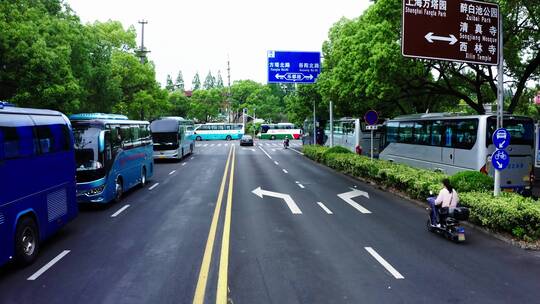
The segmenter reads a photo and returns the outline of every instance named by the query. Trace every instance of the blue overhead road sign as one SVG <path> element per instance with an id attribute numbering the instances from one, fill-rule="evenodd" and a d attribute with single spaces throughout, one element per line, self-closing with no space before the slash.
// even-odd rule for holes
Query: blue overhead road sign
<path id="1" fill-rule="evenodd" d="M 278 51 L 268 51 L 267 56 L 268 60 L 267 64 L 268 70 L 268 83 L 314 83 L 320 72 L 321 65 L 320 60 L 320 52 L 300 52 Z"/>
<path id="2" fill-rule="evenodd" d="M 496 149 L 504 149 L 509 146 L 511 136 L 507 130 L 503 128 L 498 128 L 493 134 L 492 139 L 494 146 L 495 144 Z"/>

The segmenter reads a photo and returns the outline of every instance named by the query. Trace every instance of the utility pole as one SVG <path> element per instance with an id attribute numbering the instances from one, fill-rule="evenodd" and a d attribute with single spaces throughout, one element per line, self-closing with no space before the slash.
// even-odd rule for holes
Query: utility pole
<path id="1" fill-rule="evenodd" d="M 148 24 L 148 21 L 147 21 L 143 19 L 143 20 L 138 21 L 139 25 L 140 23 L 142 28 L 141 33 L 141 44 L 140 49 L 136 52 L 139 54 L 137 54 L 140 59 L 142 64 L 144 64 L 146 60 L 146 54 L 150 52 L 151 51 L 146 50 L 145 46 L 144 45 L 144 28 L 145 24 Z"/>
<path id="2" fill-rule="evenodd" d="M 231 120 L 231 112 L 232 112 L 230 99 L 231 95 L 231 84 L 230 65 L 230 59 L 228 55 L 227 64 L 227 69 L 228 87 L 227 100 L 227 104 L 228 114 L 227 112 L 228 117 L 228 121 L 230 124 Z"/>

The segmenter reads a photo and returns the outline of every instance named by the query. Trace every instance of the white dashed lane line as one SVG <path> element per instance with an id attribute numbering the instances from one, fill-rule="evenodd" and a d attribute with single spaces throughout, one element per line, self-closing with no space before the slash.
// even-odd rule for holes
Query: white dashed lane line
<path id="1" fill-rule="evenodd" d="M 52 260 L 36 272 L 31 276 L 27 278 L 27 280 L 32 281 L 36 280 L 38 278 L 45 272 L 50 268 L 53 266 L 65 256 L 70 253 L 70 250 L 64 250 L 63 252 L 58 255 Z"/>
<path id="2" fill-rule="evenodd" d="M 177 170 L 173 170 L 168 174 L 170 175 L 174 174 L 176 171 Z"/>
<path id="3" fill-rule="evenodd" d="M 121 208 L 113 214 L 110 216 L 113 218 L 117 217 L 117 216 L 125 210 L 131 206 L 128 204 L 127 204 Z"/>
<path id="4" fill-rule="evenodd" d="M 369 247 L 364 247 L 366 251 L 368 251 L 379 263 L 397 279 L 404 279 L 404 277 L 390 264 L 376 252 L 373 248 Z"/>
<path id="5" fill-rule="evenodd" d="M 321 202 L 317 202 L 318 205 L 328 214 L 332 214 L 334 213 Z"/>
<path id="6" fill-rule="evenodd" d="M 160 183 L 156 183 L 149 188 L 150 191 L 156 188 L 159 184 Z"/>
<path id="7" fill-rule="evenodd" d="M 288 174 L 287 173 L 289 172 L 285 169 L 282 169 L 284 173 Z"/>

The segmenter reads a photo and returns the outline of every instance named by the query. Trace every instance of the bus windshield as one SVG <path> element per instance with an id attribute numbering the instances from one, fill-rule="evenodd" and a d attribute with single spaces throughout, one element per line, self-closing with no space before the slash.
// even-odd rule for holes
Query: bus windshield
<path id="1" fill-rule="evenodd" d="M 161 150 L 168 150 L 177 149 L 179 145 L 178 140 L 178 133 L 176 132 L 171 132 L 163 133 L 165 132 L 161 133 L 152 133 L 153 140 L 154 144 L 154 150 L 158 151 Z"/>
<path id="2" fill-rule="evenodd" d="M 82 124 L 75 124 L 73 127 L 75 152 L 77 176 L 77 182 L 86 182 L 99 179 L 105 176 L 103 161 L 103 153 L 99 153 L 99 136 L 102 129 Z"/>

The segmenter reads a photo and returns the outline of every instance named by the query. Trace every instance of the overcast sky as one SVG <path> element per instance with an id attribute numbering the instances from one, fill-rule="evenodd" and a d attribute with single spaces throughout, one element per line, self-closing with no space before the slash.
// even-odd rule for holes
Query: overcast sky
<path id="1" fill-rule="evenodd" d="M 155 0 L 151 1 L 135 0 L 66 0 L 83 22 L 115 20 L 121 21 L 126 28 L 130 25 L 136 25 L 138 36 L 136 44 L 140 44 L 140 26 L 137 21 L 143 19 L 149 21 L 145 28 L 145 45 L 151 52 L 148 57 L 156 64 L 157 80 L 164 85 L 167 74 L 171 74 L 174 80 L 179 70 L 183 73 L 186 89 L 190 88 L 193 77 L 198 70 L 202 83 L 210 69 L 215 77 L 219 69 L 227 86 L 227 57 L 231 60 L 231 83 L 235 80 L 250 79 L 266 84 L 266 55 L 268 50 L 320 51 L 322 44 L 327 38 L 330 27 L 342 17 L 353 18 L 359 16 L 371 3 L 367 0 L 342 0 L 324 1 L 302 0 L 278 0 L 268 1 L 246 0 Z"/>

